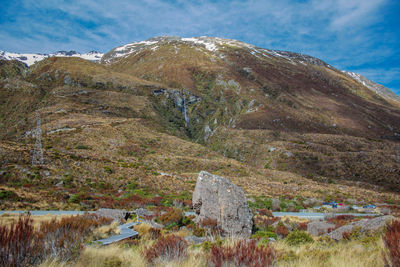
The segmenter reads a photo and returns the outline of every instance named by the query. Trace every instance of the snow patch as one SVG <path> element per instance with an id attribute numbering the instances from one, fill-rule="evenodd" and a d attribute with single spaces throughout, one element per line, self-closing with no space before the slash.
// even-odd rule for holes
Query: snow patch
<path id="1" fill-rule="evenodd" d="M 92 51 L 88 53 L 83 54 L 72 51 L 68 52 L 64 51 L 60 51 L 55 53 L 47 54 L 22 53 L 14 53 L 2 51 L 0 51 L 0 57 L 1 59 L 10 60 L 16 60 L 24 63 L 30 66 L 46 58 L 55 56 L 56 57 L 77 57 L 96 62 L 100 61 L 103 55 L 103 53 Z"/>

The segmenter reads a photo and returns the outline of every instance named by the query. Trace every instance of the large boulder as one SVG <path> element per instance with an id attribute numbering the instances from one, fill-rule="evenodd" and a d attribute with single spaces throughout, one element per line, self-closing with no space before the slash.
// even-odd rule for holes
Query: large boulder
<path id="1" fill-rule="evenodd" d="M 353 222 L 343 226 L 327 234 L 326 235 L 337 241 L 342 239 L 343 237 L 343 233 L 350 233 L 354 230 L 359 230 L 361 234 L 362 233 L 374 232 L 379 230 L 383 228 L 387 223 L 394 219 L 394 217 L 390 215 L 386 215 L 388 216 L 375 217 L 377 218 L 369 219 L 363 219 L 359 221 Z"/>
<path id="2" fill-rule="evenodd" d="M 218 226 L 222 229 L 222 236 L 236 236 L 246 238 L 250 237 L 253 224 L 253 216 L 248 204 L 243 190 L 226 179 L 209 173 L 204 171 L 199 174 L 193 196 L 193 208 L 197 215 L 197 219 L 199 222 L 208 218 L 217 221 Z"/>

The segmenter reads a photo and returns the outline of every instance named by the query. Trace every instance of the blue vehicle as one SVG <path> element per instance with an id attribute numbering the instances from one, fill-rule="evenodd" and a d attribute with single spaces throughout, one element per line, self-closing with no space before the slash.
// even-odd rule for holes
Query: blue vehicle
<path id="1" fill-rule="evenodd" d="M 363 207 L 363 208 L 368 209 L 374 209 L 377 207 L 375 205 L 369 204 L 364 206 Z"/>
<path id="2" fill-rule="evenodd" d="M 334 202 L 324 202 L 323 205 L 329 205 L 333 208 L 337 208 L 338 206 L 338 204 L 337 203 L 333 201 Z"/>

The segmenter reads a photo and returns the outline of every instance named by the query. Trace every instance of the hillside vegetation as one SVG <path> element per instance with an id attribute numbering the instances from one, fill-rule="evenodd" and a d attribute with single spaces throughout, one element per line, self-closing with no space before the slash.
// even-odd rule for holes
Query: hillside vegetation
<path id="1" fill-rule="evenodd" d="M 248 195 L 269 197 L 294 196 L 323 198 L 370 200 L 394 204 L 398 199 L 400 168 L 400 104 L 395 100 L 377 94 L 342 72 L 315 58 L 288 52 L 279 52 L 258 48 L 232 40 L 208 39 L 195 43 L 174 38 L 159 38 L 145 44 L 135 45 L 127 52 L 121 48 L 112 50 L 104 56 L 101 63 L 95 63 L 78 58 L 48 58 L 28 68 L 15 61 L 1 61 L 0 100 L 0 196 L 5 195 L 0 201 L 0 209 L 28 208 L 91 209 L 102 207 L 120 207 L 129 208 L 161 201 L 168 204 L 174 196 L 189 201 L 198 172 L 205 170 L 224 176 L 243 187 Z M 43 147 L 44 163 L 32 167 L 32 156 L 39 141 Z M 41 122 L 41 136 L 36 135 L 37 121 Z M 216 48 L 208 49 L 211 42 Z"/>

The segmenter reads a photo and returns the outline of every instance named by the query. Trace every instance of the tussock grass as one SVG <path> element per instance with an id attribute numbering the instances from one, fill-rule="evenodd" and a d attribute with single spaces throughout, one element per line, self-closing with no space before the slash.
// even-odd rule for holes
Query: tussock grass
<path id="1" fill-rule="evenodd" d="M 277 266 L 282 267 L 291 267 L 322 266 L 345 267 L 351 266 L 360 267 L 370 267 L 384 266 L 382 255 L 383 243 L 380 239 L 375 242 L 364 246 L 360 241 L 355 240 L 346 242 L 331 243 L 317 242 L 311 244 L 307 244 L 296 247 L 290 246 L 283 241 L 279 241 L 274 245 L 280 255 Z"/>
<path id="2" fill-rule="evenodd" d="M 33 225 L 36 230 L 39 227 L 42 222 L 47 222 L 56 219 L 57 221 L 70 216 L 71 215 L 54 215 L 49 214 L 45 215 L 31 215 L 31 217 L 33 221 Z M 19 214 L 13 213 L 4 213 L 4 214 L 0 216 L 0 225 L 3 225 L 8 226 L 12 224 L 17 222 L 20 216 Z"/>
<path id="3" fill-rule="evenodd" d="M 323 267 L 327 266 L 338 267 L 377 267 L 384 266 L 382 255 L 382 251 L 384 247 L 383 243 L 380 238 L 373 242 L 366 244 L 359 240 L 346 241 L 338 243 L 318 240 L 314 243 L 297 246 L 290 246 L 282 240 L 277 242 L 272 245 L 277 251 L 276 267 Z M 125 247 L 116 245 L 112 245 L 105 247 L 88 247 L 83 250 L 75 266 L 80 267 L 85 267 L 89 266 L 98 267 L 110 266 L 106 264 L 119 262 L 120 266 L 132 266 L 143 267 L 148 266 L 193 267 L 208 266 L 208 252 L 199 247 L 189 247 L 187 256 L 184 260 L 178 261 L 170 261 L 160 258 L 151 265 L 146 262 L 144 255 L 144 251 L 154 242 L 148 240 L 140 242 L 138 246 L 132 247 Z M 68 266 L 53 260 L 48 260 L 40 266 L 43 267 Z M 223 246 L 232 246 L 236 241 L 232 239 L 226 239 Z"/>

